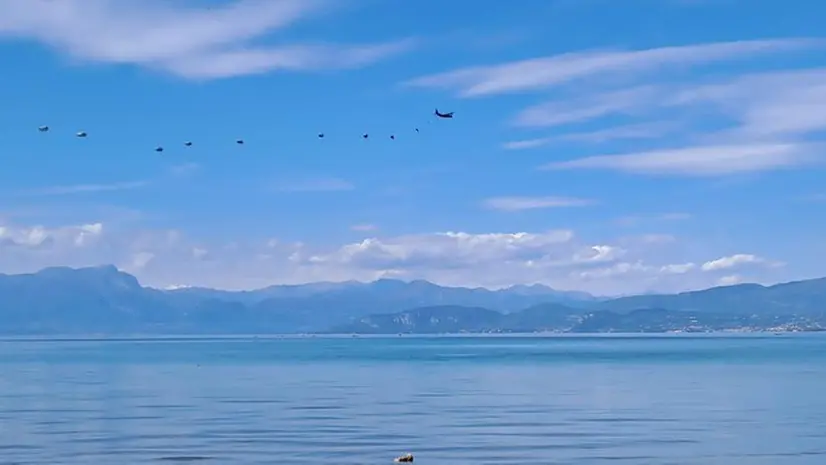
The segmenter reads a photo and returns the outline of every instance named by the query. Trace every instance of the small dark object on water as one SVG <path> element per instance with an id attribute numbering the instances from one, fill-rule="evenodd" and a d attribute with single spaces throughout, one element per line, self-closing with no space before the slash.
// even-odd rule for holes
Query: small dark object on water
<path id="1" fill-rule="evenodd" d="M 412 462 L 414 461 L 414 457 L 411 453 L 407 453 L 407 454 L 401 456 L 394 459 L 394 461 L 399 463 Z"/>

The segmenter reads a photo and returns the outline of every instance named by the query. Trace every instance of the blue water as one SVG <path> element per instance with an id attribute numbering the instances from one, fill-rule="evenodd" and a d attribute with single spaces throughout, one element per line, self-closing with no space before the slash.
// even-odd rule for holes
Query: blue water
<path id="1" fill-rule="evenodd" d="M 262 464 L 389 464 L 396 455 L 411 451 L 420 465 L 496 464 L 745 464 L 826 465 L 826 337 L 815 335 L 760 336 L 581 337 L 273 338 L 98 340 L 8 340 L 0 342 L 0 464 L 141 464 L 145 463 Z"/>

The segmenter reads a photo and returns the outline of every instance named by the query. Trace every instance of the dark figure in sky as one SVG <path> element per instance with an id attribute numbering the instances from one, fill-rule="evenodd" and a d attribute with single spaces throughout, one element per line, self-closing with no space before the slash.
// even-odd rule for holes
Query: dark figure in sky
<path id="1" fill-rule="evenodd" d="M 83 131 L 80 131 L 76 133 L 76 137 L 83 138 L 87 137 L 88 134 L 87 133 Z"/>
<path id="2" fill-rule="evenodd" d="M 240 139 L 239 138 L 236 142 L 236 144 L 241 145 L 245 144 L 244 143 L 244 140 Z"/>
<path id="3" fill-rule="evenodd" d="M 159 147 L 161 146 L 157 147 L 156 147 L 155 151 L 160 153 L 164 151 L 163 147 Z"/>
<path id="4" fill-rule="evenodd" d="M 419 128 L 415 128 L 415 132 L 419 133 L 419 131 L 420 133 Z"/>
<path id="5" fill-rule="evenodd" d="M 324 138 L 324 133 L 319 133 L 318 136 L 318 138 Z"/>
<path id="6" fill-rule="evenodd" d="M 48 127 L 50 126 L 41 126 L 37 129 L 41 132 L 48 132 L 50 128 Z"/>
<path id="7" fill-rule="evenodd" d="M 442 118 L 453 118 L 454 112 L 441 113 L 438 109 L 435 109 L 434 113 L 437 117 Z"/>
<path id="8" fill-rule="evenodd" d="M 369 135 L 366 133 L 362 135 L 363 139 L 368 139 Z"/>
<path id="9" fill-rule="evenodd" d="M 395 136 L 394 135 L 390 135 L 390 138 L 391 140 L 395 140 Z"/>
<path id="10" fill-rule="evenodd" d="M 188 141 L 183 144 L 187 147 L 193 146 L 192 145 L 194 144 L 190 141 Z"/>

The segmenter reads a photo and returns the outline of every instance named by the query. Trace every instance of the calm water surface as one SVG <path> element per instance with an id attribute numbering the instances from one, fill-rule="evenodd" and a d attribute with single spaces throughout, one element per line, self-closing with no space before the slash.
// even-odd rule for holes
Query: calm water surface
<path id="1" fill-rule="evenodd" d="M 816 335 L 680 337 L 269 338 L 130 340 L 20 340 L 0 342 L 0 464 L 131 464 L 154 463 L 288 464 L 384 464 L 400 453 L 414 452 L 417 464 L 675 464 L 824 465 L 826 454 L 826 337 Z"/>

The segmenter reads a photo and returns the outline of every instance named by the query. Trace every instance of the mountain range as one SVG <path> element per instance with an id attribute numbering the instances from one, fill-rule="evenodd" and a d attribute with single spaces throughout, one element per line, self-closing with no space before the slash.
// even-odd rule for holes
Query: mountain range
<path id="1" fill-rule="evenodd" d="M 826 325 L 826 278 L 766 286 L 746 284 L 667 295 L 644 295 L 607 299 L 580 292 L 558 291 L 542 285 L 516 286 L 500 290 L 477 288 L 443 287 L 423 280 L 408 282 L 386 279 L 373 282 L 315 283 L 300 285 L 279 285 L 251 291 L 227 291 L 204 288 L 163 290 L 142 286 L 134 276 L 110 266 L 73 269 L 62 267 L 47 268 L 32 274 L 0 275 L 0 335 L 135 334 L 263 334 L 286 333 L 385 333 L 529 332 L 544 331 L 577 332 L 621 332 L 700 331 L 727 329 L 817 330 Z"/>

